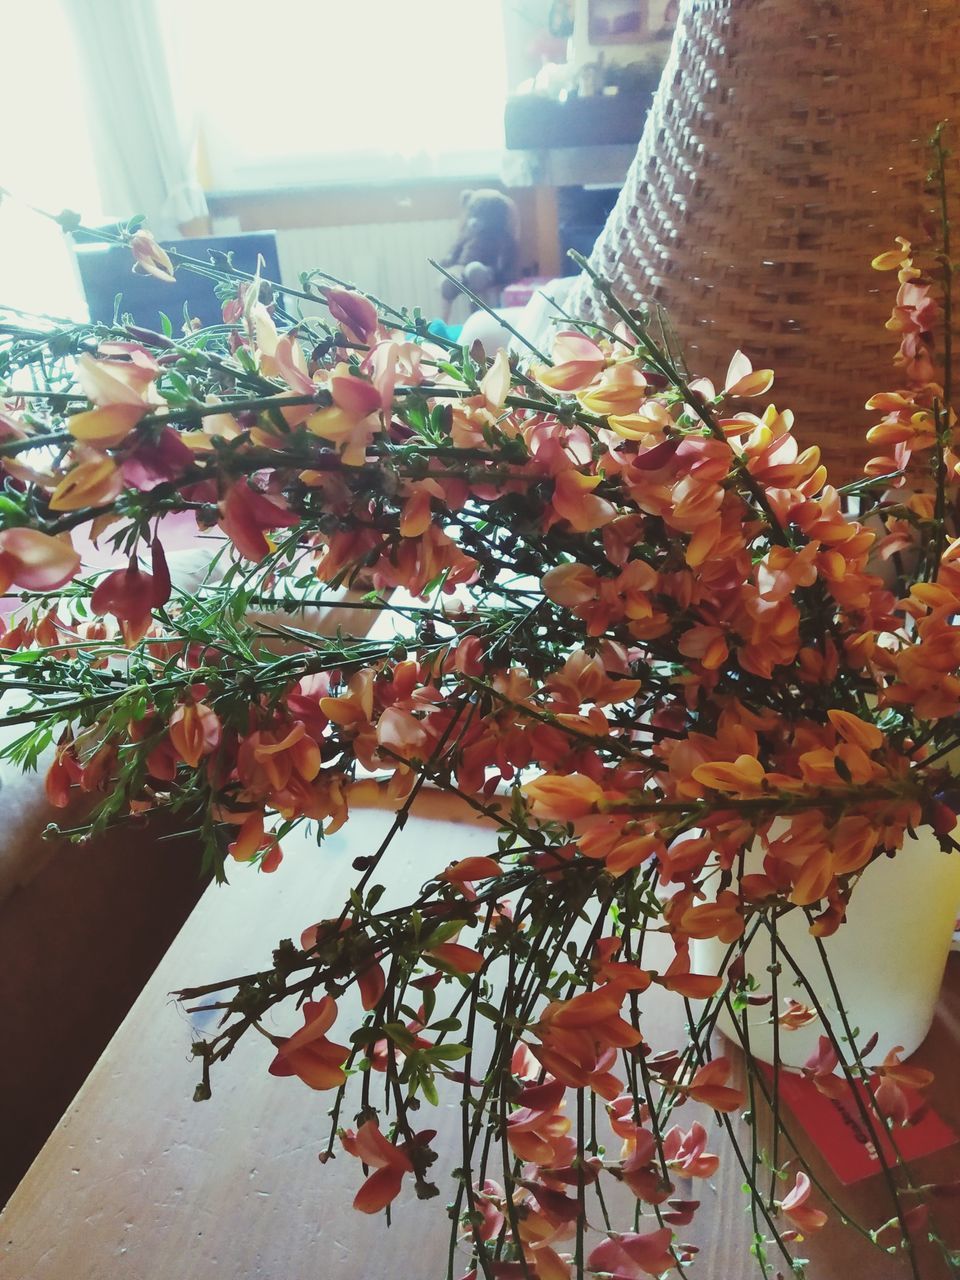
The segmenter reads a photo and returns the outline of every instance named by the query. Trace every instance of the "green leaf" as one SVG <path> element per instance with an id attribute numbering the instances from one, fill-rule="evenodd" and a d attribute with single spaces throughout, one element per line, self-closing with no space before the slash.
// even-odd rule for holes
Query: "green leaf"
<path id="1" fill-rule="evenodd" d="M 25 664 L 34 663 L 43 656 L 41 650 L 21 650 L 17 651 L 12 651 L 5 656 L 4 661 L 9 663 L 18 664 Z"/>
<path id="2" fill-rule="evenodd" d="M 368 911 L 372 911 L 382 896 L 385 891 L 385 887 L 381 884 L 374 884 L 368 891 L 366 899 L 366 907 Z"/>
<path id="3" fill-rule="evenodd" d="M 425 1098 L 430 1105 L 435 1106 L 439 1105 L 439 1097 L 435 1082 L 432 1073 L 424 1072 L 419 1079 L 419 1087 Z"/>
<path id="4" fill-rule="evenodd" d="M 5 517 L 2 522 L 4 529 L 20 524 L 27 523 L 29 518 L 24 510 L 22 503 L 16 501 L 5 495 L 0 495 L 0 517 Z"/>
<path id="5" fill-rule="evenodd" d="M 165 382 L 165 398 L 172 404 L 181 404 L 193 402 L 194 398 L 187 382 L 177 371 L 172 369 L 166 371 Z M 175 393 L 175 399 L 171 399 L 167 387 Z"/>
<path id="6" fill-rule="evenodd" d="M 450 940 L 458 934 L 465 926 L 467 922 L 463 920 L 448 920 L 430 932 L 428 939 L 428 945 L 432 948 Z"/>
<path id="7" fill-rule="evenodd" d="M 429 1023 L 429 1029 L 438 1034 L 459 1031 L 463 1025 L 458 1018 L 452 1016 L 439 1020 L 434 1023 Z"/>
<path id="8" fill-rule="evenodd" d="M 429 1024 L 433 1014 L 436 1004 L 436 993 L 434 987 L 426 987 L 423 992 L 423 997 L 422 1001 L 423 1009 L 423 1018 L 425 1023 Z"/>
<path id="9" fill-rule="evenodd" d="M 362 1047 L 373 1045 L 378 1040 L 382 1038 L 382 1033 L 379 1028 L 371 1026 L 365 1026 L 359 1028 L 351 1034 L 350 1039 L 352 1044 Z"/>
<path id="10" fill-rule="evenodd" d="M 463 1044 L 438 1044 L 422 1050 L 422 1057 L 429 1062 L 449 1062 L 461 1060 L 471 1052 L 470 1046 Z"/>
<path id="11" fill-rule="evenodd" d="M 384 1025 L 383 1032 L 400 1048 L 408 1051 L 415 1049 L 415 1039 L 411 1032 L 401 1023 L 392 1022 Z"/>

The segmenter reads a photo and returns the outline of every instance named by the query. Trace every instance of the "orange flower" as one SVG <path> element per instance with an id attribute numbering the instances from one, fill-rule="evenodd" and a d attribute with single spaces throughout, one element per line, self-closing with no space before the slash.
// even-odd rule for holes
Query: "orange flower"
<path id="1" fill-rule="evenodd" d="M 841 818 L 832 831 L 833 851 L 833 867 L 835 875 L 845 875 L 861 869 L 870 861 L 881 840 L 880 834 L 870 820 L 863 815 L 849 814 Z"/>
<path id="2" fill-rule="evenodd" d="M 592 493 L 602 483 L 602 475 L 588 476 L 577 470 L 570 469 L 561 472 L 556 478 L 552 504 L 557 515 L 568 522 L 576 532 L 588 532 L 602 527 L 614 518 L 616 510 L 610 502 Z"/>
<path id="3" fill-rule="evenodd" d="M 811 1185 L 808 1175 L 801 1171 L 797 1173 L 794 1186 L 789 1193 L 780 1204 L 781 1209 L 800 1232 L 810 1233 L 823 1227 L 828 1220 L 827 1213 L 807 1205 L 811 1192 Z M 795 1233 L 788 1233 L 787 1239 L 798 1239 Z"/>
<path id="4" fill-rule="evenodd" d="M 723 666 L 729 655 L 729 649 L 725 629 L 718 626 L 696 625 L 681 634 L 678 644 L 679 652 L 685 656 L 699 660 L 706 670 L 715 670 Z"/>
<path id="5" fill-rule="evenodd" d="M 414 481 L 404 487 L 403 513 L 399 525 L 399 532 L 402 537 L 417 537 L 423 534 L 432 522 L 432 509 L 431 504 L 434 499 L 443 500 L 445 496 L 444 489 L 437 481 L 432 480 Z"/>
<path id="6" fill-rule="evenodd" d="M 118 446 L 125 439 L 148 410 L 146 405 L 138 402 L 130 404 L 124 403 L 111 404 L 69 416 L 65 420 L 65 425 L 72 436 L 80 442 L 102 449 Z"/>
<path id="7" fill-rule="evenodd" d="M 142 417 L 151 407 L 151 385 L 160 370 L 156 361 L 148 352 L 134 344 L 110 344 L 100 349 L 124 358 L 96 358 L 88 353 L 81 354 L 77 359 L 77 377 L 83 391 L 93 404 L 101 408 L 122 407 L 137 409 Z M 118 416 L 117 427 L 123 419 Z"/>
<path id="8" fill-rule="evenodd" d="M 133 555 L 126 569 L 116 570 L 101 580 L 91 595 L 91 608 L 99 615 L 112 614 L 119 621 L 126 643 L 131 646 L 143 637 L 152 622 L 153 609 L 166 603 L 171 594 L 171 585 L 162 546 L 155 540 L 153 547 L 153 574 L 142 570 Z"/>
<path id="9" fill-rule="evenodd" d="M 518 1100 L 521 1105 L 511 1112 L 507 1120 L 507 1141 L 518 1159 L 545 1167 L 553 1167 L 565 1165 L 576 1152 L 576 1145 L 568 1136 L 571 1126 L 571 1120 L 562 1114 L 566 1085 L 548 1074 L 543 1084 L 525 1087 Z"/>
<path id="10" fill-rule="evenodd" d="M 506 349 L 501 348 L 496 354 L 489 368 L 479 384 L 479 389 L 488 410 L 493 413 L 499 413 L 503 409 L 506 398 L 511 388 L 512 373 Z"/>
<path id="11" fill-rule="evenodd" d="M 640 1043 L 642 1039 L 640 1032 L 620 1018 L 620 1008 L 624 998 L 624 991 L 616 984 L 609 984 L 583 993 L 567 1001 L 552 1003 L 541 1017 L 540 1025 L 553 1028 L 574 1029 L 588 1028 L 605 1044 L 620 1047 L 629 1047 Z"/>
<path id="12" fill-rule="evenodd" d="M 817 1019 L 818 1015 L 816 1011 L 791 998 L 785 998 L 784 1003 L 786 1007 L 783 1013 L 778 1016 L 779 1025 L 787 1030 L 796 1030 L 808 1025 Z"/>
<path id="13" fill-rule="evenodd" d="M 819 1036 L 817 1049 L 807 1060 L 802 1070 L 804 1074 L 824 1096 L 832 1098 L 842 1097 L 847 1088 L 846 1083 L 835 1074 L 839 1061 L 838 1054 L 828 1036 Z"/>
<path id="14" fill-rule="evenodd" d="M 745 1098 L 743 1092 L 726 1085 L 732 1067 L 727 1057 L 719 1057 L 699 1067 L 689 1084 L 674 1086 L 688 1097 L 705 1104 L 713 1110 L 723 1112 L 731 1112 L 743 1106 Z"/>
<path id="15" fill-rule="evenodd" d="M 240 745 L 237 760 L 237 769 L 244 786 L 258 792 L 273 790 L 280 791 L 296 776 L 307 782 L 313 781 L 321 769 L 321 754 L 318 745 L 307 733 L 302 722 L 295 722 L 272 729 L 258 730 L 247 736 Z"/>
<path id="16" fill-rule="evenodd" d="M 578 846 L 583 856 L 604 862 L 607 870 L 611 875 L 618 877 L 644 863 L 654 855 L 660 856 L 664 848 L 662 837 L 647 824 L 641 824 L 617 815 L 587 818 L 578 828 Z"/>
<path id="17" fill-rule="evenodd" d="M 245 478 L 233 483 L 220 505 L 220 527 L 244 558 L 259 562 L 272 549 L 264 532 L 296 526 L 300 519 L 287 506 L 284 500 L 252 488 Z"/>
<path id="18" fill-rule="evenodd" d="M 340 1134 L 342 1144 L 345 1150 L 376 1170 L 365 1181 L 353 1201 L 353 1208 L 368 1214 L 377 1213 L 393 1201 L 400 1192 L 403 1177 L 414 1170 L 407 1152 L 388 1141 L 382 1134 L 376 1121 L 370 1118 L 357 1131 L 347 1130 Z"/>
<path id="19" fill-rule="evenodd" d="M 324 294 L 325 300 L 331 315 L 341 326 L 347 337 L 354 341 L 368 343 L 378 331 L 378 314 L 374 305 L 364 296 L 355 292 L 341 289 L 327 289 Z"/>
<path id="20" fill-rule="evenodd" d="M 72 467 L 58 484 L 50 496 L 49 505 L 52 510 L 69 511 L 110 502 L 119 494 L 122 486 L 120 474 L 113 460 L 107 457 L 95 457 L 83 461 Z"/>
<path id="21" fill-rule="evenodd" d="M 603 799 L 603 789 L 591 779 L 583 775 L 556 776 L 551 774 L 545 774 L 523 785 L 521 789 L 534 815 L 540 819 L 566 821 L 582 817 L 594 811 Z"/>
<path id="22" fill-rule="evenodd" d="M 799 758 L 799 767 L 804 780 L 816 786 L 835 787 L 841 784 L 862 785 L 882 777 L 883 769 L 868 756 L 859 746 L 842 742 L 837 748 L 822 747 L 803 753 Z"/>
<path id="23" fill-rule="evenodd" d="M 502 868 L 493 858 L 485 856 L 471 856 L 453 863 L 441 874 L 441 878 L 450 882 L 457 884 L 496 877 L 502 875 Z"/>
<path id="24" fill-rule="evenodd" d="M 674 922 L 672 912 L 670 918 L 680 933 L 689 938 L 701 939 L 716 937 L 725 943 L 731 943 L 744 934 L 745 922 L 739 898 L 731 890 L 722 890 L 715 901 L 686 907 Z M 682 902 L 687 895 L 679 895 L 671 902 Z"/>
<path id="25" fill-rule="evenodd" d="M 624 678 L 616 678 L 616 668 L 610 675 L 599 655 L 589 656 L 584 649 L 578 647 L 572 650 L 561 667 L 547 678 L 546 687 L 549 691 L 553 705 L 559 710 L 572 710 L 589 702 L 599 706 L 630 701 L 641 689 L 641 681 Z"/>
<path id="26" fill-rule="evenodd" d="M 269 1069 L 271 1074 L 279 1076 L 296 1075 L 313 1089 L 324 1090 L 337 1087 L 347 1079 L 342 1067 L 349 1055 L 349 1049 L 328 1040 L 326 1034 L 336 1020 L 338 1011 L 334 999 L 328 995 L 317 1002 L 308 1001 L 303 1005 L 304 1025 L 298 1032 L 280 1043 L 277 1055 Z"/>
<path id="27" fill-rule="evenodd" d="M 263 811 L 251 811 L 240 823 L 236 840 L 229 845 L 230 854 L 238 861 L 248 861 L 252 859 L 264 844 L 264 816 Z"/>
<path id="28" fill-rule="evenodd" d="M 360 466 L 365 459 L 367 446 L 380 427 L 381 398 L 378 389 L 371 383 L 352 374 L 346 364 L 339 364 L 328 381 L 334 405 L 319 410 L 309 416 L 306 423 L 307 429 L 318 436 L 340 446 L 343 460 L 348 466 Z"/>
<path id="29" fill-rule="evenodd" d="M 203 756 L 210 754 L 219 744 L 221 736 L 220 720 L 212 709 L 202 702 L 189 702 L 178 706 L 171 717 L 169 728 L 170 740 L 179 758 L 191 768 L 195 768 Z"/>
<path id="30" fill-rule="evenodd" d="M 692 773 L 693 780 L 713 790 L 747 797 L 761 794 L 765 777 L 765 771 L 756 758 L 743 754 L 731 763 L 723 762 L 698 766 Z"/>
<path id="31" fill-rule="evenodd" d="M 587 387 L 601 370 L 606 362 L 606 357 L 598 345 L 578 331 L 561 331 L 556 334 L 553 348 L 554 364 L 550 366 L 541 364 L 532 366 L 529 373 L 543 385 L 553 390 L 574 391 Z"/>
<path id="32" fill-rule="evenodd" d="M 348 692 L 342 695 L 325 697 L 320 699 L 320 709 L 331 721 L 343 728 L 353 731 L 369 723 L 373 716 L 373 705 L 375 672 L 370 668 L 363 668 L 352 676 L 347 686 Z"/>
<path id="33" fill-rule="evenodd" d="M 45 779 L 45 795 L 50 804 L 57 808 L 66 808 L 70 802 L 72 786 L 80 784 L 83 770 L 76 758 L 73 741 L 64 741 L 59 745 L 47 771 Z"/>
<path id="34" fill-rule="evenodd" d="M 750 397 L 765 394 L 773 384 L 774 378 L 773 371 L 768 369 L 755 371 L 748 357 L 738 349 L 730 361 L 725 381 L 724 394 L 728 396 Z"/>
<path id="35" fill-rule="evenodd" d="M 482 969 L 484 964 L 484 957 L 474 949 L 455 942 L 445 942 L 429 948 L 424 953 L 425 958 L 438 962 L 440 966 L 462 974 L 475 973 Z"/>
<path id="36" fill-rule="evenodd" d="M 646 377 L 632 362 L 624 362 L 604 371 L 599 380 L 586 390 L 578 393 L 577 397 L 581 404 L 588 412 L 603 416 L 614 415 L 622 417 L 637 414 L 640 410 L 649 393 Z"/>
<path id="37" fill-rule="evenodd" d="M 711 974 L 695 974 L 691 972 L 688 944 L 678 944 L 676 955 L 667 970 L 661 975 L 654 975 L 654 981 L 665 988 L 691 999 L 708 999 L 717 993 L 723 984 L 723 980 L 720 976 Z"/>
<path id="38" fill-rule="evenodd" d="M 601 1096 L 612 1100 L 622 1092 L 622 1083 L 609 1071 L 616 1061 L 616 1050 L 640 1044 L 642 1034 L 620 1017 L 620 1008 L 625 997 L 625 988 L 613 983 L 581 994 L 568 1001 L 553 1001 L 546 1007 L 533 1030 L 542 1043 L 532 1049 L 534 1054 L 554 1077 L 576 1088 L 590 1087 Z"/>
<path id="39" fill-rule="evenodd" d="M 652 981 L 650 974 L 632 963 L 613 959 L 622 947 L 622 938 L 611 936 L 597 940 L 591 962 L 591 969 L 595 979 L 602 983 L 608 983 L 621 988 L 625 991 L 644 991 Z"/>
<path id="40" fill-rule="evenodd" d="M 879 728 L 864 721 L 850 712 L 838 709 L 831 709 L 827 714 L 832 725 L 843 740 L 856 746 L 868 753 L 879 749 L 885 742 L 884 736 Z"/>

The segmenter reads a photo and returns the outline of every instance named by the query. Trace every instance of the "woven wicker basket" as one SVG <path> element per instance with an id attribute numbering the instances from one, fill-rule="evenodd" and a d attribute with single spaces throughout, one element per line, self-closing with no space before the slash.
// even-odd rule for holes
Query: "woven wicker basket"
<path id="1" fill-rule="evenodd" d="M 870 393 L 897 384 L 891 361 L 897 338 L 884 330 L 897 282 L 872 271 L 868 262 L 900 233 L 919 243 L 933 202 L 922 191 L 931 158 L 926 142 L 940 119 L 960 119 L 960 0 L 684 0 L 670 57 L 625 186 L 593 253 L 593 264 L 632 300 L 664 304 L 685 344 L 692 370 L 721 379 L 733 350 L 741 345 L 757 366 L 775 368 L 777 407 L 794 409 L 800 441 L 819 444 L 835 481 L 859 473 L 865 453 L 863 434 L 871 419 L 862 406 Z M 567 306 L 586 319 L 604 315 L 586 277 Z"/>

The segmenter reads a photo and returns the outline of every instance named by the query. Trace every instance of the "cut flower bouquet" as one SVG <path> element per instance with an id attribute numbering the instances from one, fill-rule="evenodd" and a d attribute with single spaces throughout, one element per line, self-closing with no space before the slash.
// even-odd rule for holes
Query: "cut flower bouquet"
<path id="1" fill-rule="evenodd" d="M 196 837 L 215 876 L 279 874 L 289 833 L 303 823 L 315 834 L 320 878 L 326 839 L 371 795 L 397 811 L 381 847 L 357 850 L 351 897 L 265 960 L 262 970 L 181 993 L 223 1013 L 218 1030 L 194 1045 L 206 1099 L 214 1069 L 250 1029 L 265 1035 L 263 1069 L 304 1083 L 304 1105 L 330 1109 L 330 1139 L 321 1157 L 357 1160 L 356 1209 L 377 1215 L 407 1190 L 434 1197 L 435 1137 L 423 1110 L 452 1099 L 460 1106 L 462 1147 L 451 1182 L 449 1276 L 557 1279 L 695 1273 L 695 1248 L 683 1241 L 699 1203 L 685 1188 L 716 1173 L 712 1112 L 742 1173 L 760 1273 L 804 1272 L 800 1242 L 846 1209 L 795 1149 L 774 1082 L 751 1051 L 751 1028 L 772 1032 L 775 1059 L 797 1029 L 816 1024 L 819 1048 L 802 1070 L 826 1096 L 861 1080 L 861 1120 L 882 1151 L 911 1120 L 930 1075 L 828 1003 L 778 931 L 783 916 L 803 915 L 812 945 L 825 954 L 861 881 L 924 829 L 955 859 L 958 795 L 951 755 L 960 744 L 960 463 L 952 408 L 949 244 L 919 255 L 903 240 L 873 263 L 900 280 L 890 326 L 900 342 L 890 388 L 867 388 L 872 452 L 861 481 L 832 487 L 814 446 L 799 448 L 790 412 L 769 401 L 774 376 L 735 352 L 721 386 L 688 373 L 660 315 L 625 308 L 602 280 L 610 328 L 561 319 L 552 349 L 492 359 L 432 337 L 422 319 L 311 272 L 296 290 L 164 251 L 141 225 L 121 228 L 137 267 L 163 279 L 188 269 L 210 276 L 223 301 L 223 323 L 210 329 L 54 323 L 10 316 L 0 344 L 0 580 L 22 602 L 0 639 L 9 758 L 29 767 L 44 759 L 49 800 L 64 809 L 78 792 L 93 798 L 72 839 L 161 810 Z M 424 787 L 454 793 L 490 827 L 489 852 L 427 866 L 408 901 L 386 902 L 379 876 L 395 836 Z M 889 1222 L 852 1225 L 919 1275 L 916 1241 L 925 1235 L 956 1266 L 936 1211 L 953 1188 L 918 1184 L 897 1156 L 882 1163 L 891 1201 Z M 207 534 L 204 571 L 188 585 L 164 542 L 179 512 Z M 662 1044 L 646 1011 L 657 992 L 684 1008 L 685 1037 Z M 766 1106 L 774 1112 L 772 1145 L 731 1118 Z M 121 557 L 109 572 L 84 569 L 81 537 Z M 764 974 L 750 971 L 747 946 L 766 937 Z M 719 944 L 720 964 L 697 967 L 698 942 Z M 735 1048 L 712 1035 L 722 1014 Z"/>

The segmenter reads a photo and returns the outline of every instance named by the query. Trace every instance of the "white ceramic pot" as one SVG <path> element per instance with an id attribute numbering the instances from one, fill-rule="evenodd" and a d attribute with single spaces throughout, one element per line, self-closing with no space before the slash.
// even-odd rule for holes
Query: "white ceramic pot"
<path id="1" fill-rule="evenodd" d="M 872 1061 L 899 1044 L 905 1057 L 919 1047 L 930 1028 L 960 904 L 960 854 L 944 854 L 930 828 L 907 840 L 894 858 L 880 858 L 865 870 L 853 893 L 845 924 L 823 943 L 851 1028 L 858 1028 L 861 1044 L 875 1032 L 880 1036 Z M 783 944 L 811 984 L 838 1040 L 845 1033 L 815 939 L 810 936 L 804 911 L 796 908 L 777 922 Z M 780 1059 L 784 1066 L 801 1067 L 814 1051 L 824 1030 L 819 1019 L 799 1030 L 780 1030 Z M 772 1005 L 750 1006 L 747 1012 L 751 1052 L 763 1061 L 774 1061 Z M 763 994 L 772 991 L 770 934 L 763 925 L 747 949 L 747 972 L 755 977 Z M 728 947 L 715 939 L 693 942 L 692 961 L 695 972 L 719 972 Z M 791 997 L 808 1006 L 812 1003 L 787 961 L 781 958 L 776 990 L 782 1013 L 784 999 Z M 725 1008 L 716 1025 L 737 1044 L 740 1040 Z"/>

